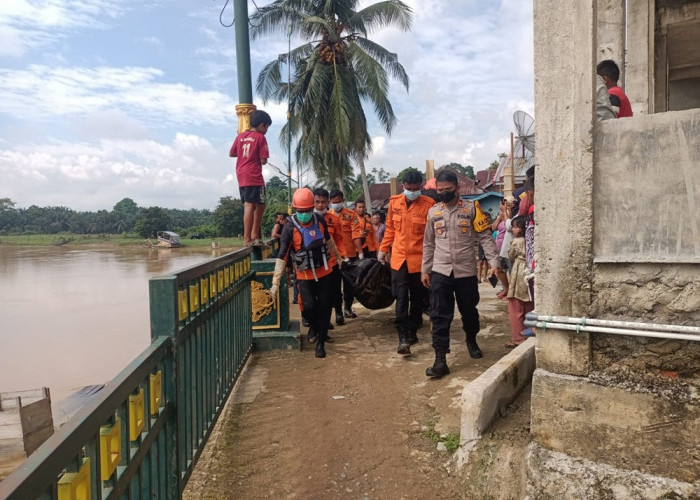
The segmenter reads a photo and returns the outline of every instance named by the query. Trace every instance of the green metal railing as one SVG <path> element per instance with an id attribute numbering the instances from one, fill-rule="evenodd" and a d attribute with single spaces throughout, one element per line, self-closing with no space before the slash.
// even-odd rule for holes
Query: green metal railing
<path id="1" fill-rule="evenodd" d="M 99 392 L 97 396 L 43 444 L 16 470 L 0 483 L 0 499 L 25 500 L 38 498 L 63 500 L 92 499 L 178 499 L 228 396 L 252 348 L 251 299 L 250 284 L 252 275 L 250 249 L 243 249 L 168 276 L 150 279 L 151 345 Z"/>

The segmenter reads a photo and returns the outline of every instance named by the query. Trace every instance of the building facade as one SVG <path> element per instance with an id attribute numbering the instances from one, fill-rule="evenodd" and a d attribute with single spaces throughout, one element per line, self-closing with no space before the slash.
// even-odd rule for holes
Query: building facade
<path id="1" fill-rule="evenodd" d="M 534 0 L 535 109 L 537 146 L 535 307 L 537 314 L 646 323 L 650 332 L 659 324 L 694 327 L 700 325 L 700 201 L 700 2 L 671 0 L 581 0 L 574 2 Z M 528 452 L 528 493 L 531 498 L 700 498 L 700 342 L 683 340 L 550 328 L 538 329 L 537 368 L 533 377 L 531 429 L 533 440 Z M 596 63 L 604 59 L 614 59 L 623 71 L 620 83 L 631 101 L 634 117 L 596 122 Z"/>

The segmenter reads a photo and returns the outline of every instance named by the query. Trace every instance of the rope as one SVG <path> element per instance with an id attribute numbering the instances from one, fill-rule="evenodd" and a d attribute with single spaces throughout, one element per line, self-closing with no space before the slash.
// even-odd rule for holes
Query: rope
<path id="1" fill-rule="evenodd" d="M 231 24 L 225 24 L 223 21 L 223 15 L 226 8 L 231 0 L 226 0 L 226 1 L 220 12 L 219 21 L 221 25 L 227 28 L 234 26 L 235 22 L 235 15 L 232 19 Z M 255 25 L 251 22 L 249 17 L 248 23 L 252 28 L 257 28 L 262 24 Z M 252 1 L 256 9 L 259 11 L 261 9 L 257 5 L 254 0 Z"/>

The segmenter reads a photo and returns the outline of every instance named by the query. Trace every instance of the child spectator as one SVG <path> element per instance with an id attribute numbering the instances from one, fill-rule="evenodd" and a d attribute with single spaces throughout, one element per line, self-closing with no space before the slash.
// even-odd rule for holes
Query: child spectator
<path id="1" fill-rule="evenodd" d="M 528 339 L 523 335 L 525 315 L 534 309 L 534 305 L 530 298 L 528 287 L 525 278 L 527 271 L 526 267 L 525 236 L 527 217 L 520 216 L 512 219 L 512 229 L 513 239 L 507 254 L 512 266 L 508 280 L 510 285 L 507 292 L 509 317 L 511 326 L 512 340 L 506 344 L 506 348 L 514 348 Z"/>
<path id="2" fill-rule="evenodd" d="M 265 184 L 262 173 L 262 165 L 266 164 L 269 156 L 269 152 L 265 135 L 272 122 L 269 114 L 261 110 L 256 110 L 251 114 L 250 119 L 251 128 L 247 131 L 238 134 L 230 150 L 229 157 L 237 157 L 236 172 L 241 200 L 244 204 L 244 245 L 262 245 L 261 232 L 262 219 L 265 207 Z"/>
<path id="3" fill-rule="evenodd" d="M 618 65 L 612 60 L 603 60 L 597 66 L 597 74 L 602 77 L 610 95 L 611 104 L 618 118 L 628 117 L 632 117 L 633 114 L 630 102 L 622 88 L 618 86 L 620 71 Z"/>

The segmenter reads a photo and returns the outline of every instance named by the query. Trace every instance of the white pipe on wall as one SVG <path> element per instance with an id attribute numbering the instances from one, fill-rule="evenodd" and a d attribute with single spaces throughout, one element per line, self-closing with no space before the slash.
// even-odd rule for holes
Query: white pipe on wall
<path id="1" fill-rule="evenodd" d="M 700 341 L 700 335 L 679 333 L 677 332 L 667 332 L 647 330 L 641 330 L 618 328 L 609 327 L 589 326 L 580 324 L 558 323 L 554 322 L 538 321 L 527 319 L 524 323 L 526 326 L 538 328 L 538 333 L 544 332 L 548 329 L 566 330 L 580 332 L 606 333 L 610 334 L 654 338 L 695 341 Z"/>
<path id="2" fill-rule="evenodd" d="M 565 323 L 586 326 L 597 326 L 628 329 L 635 330 L 642 330 L 666 332 L 676 332 L 696 334 L 700 334 L 700 327 L 675 325 L 635 322 L 611 320 L 605 320 L 590 318 L 580 317 L 555 316 L 539 315 L 535 313 L 528 313 L 525 319 L 533 321 L 539 321 L 547 323 L 553 322 L 558 323 Z"/>

